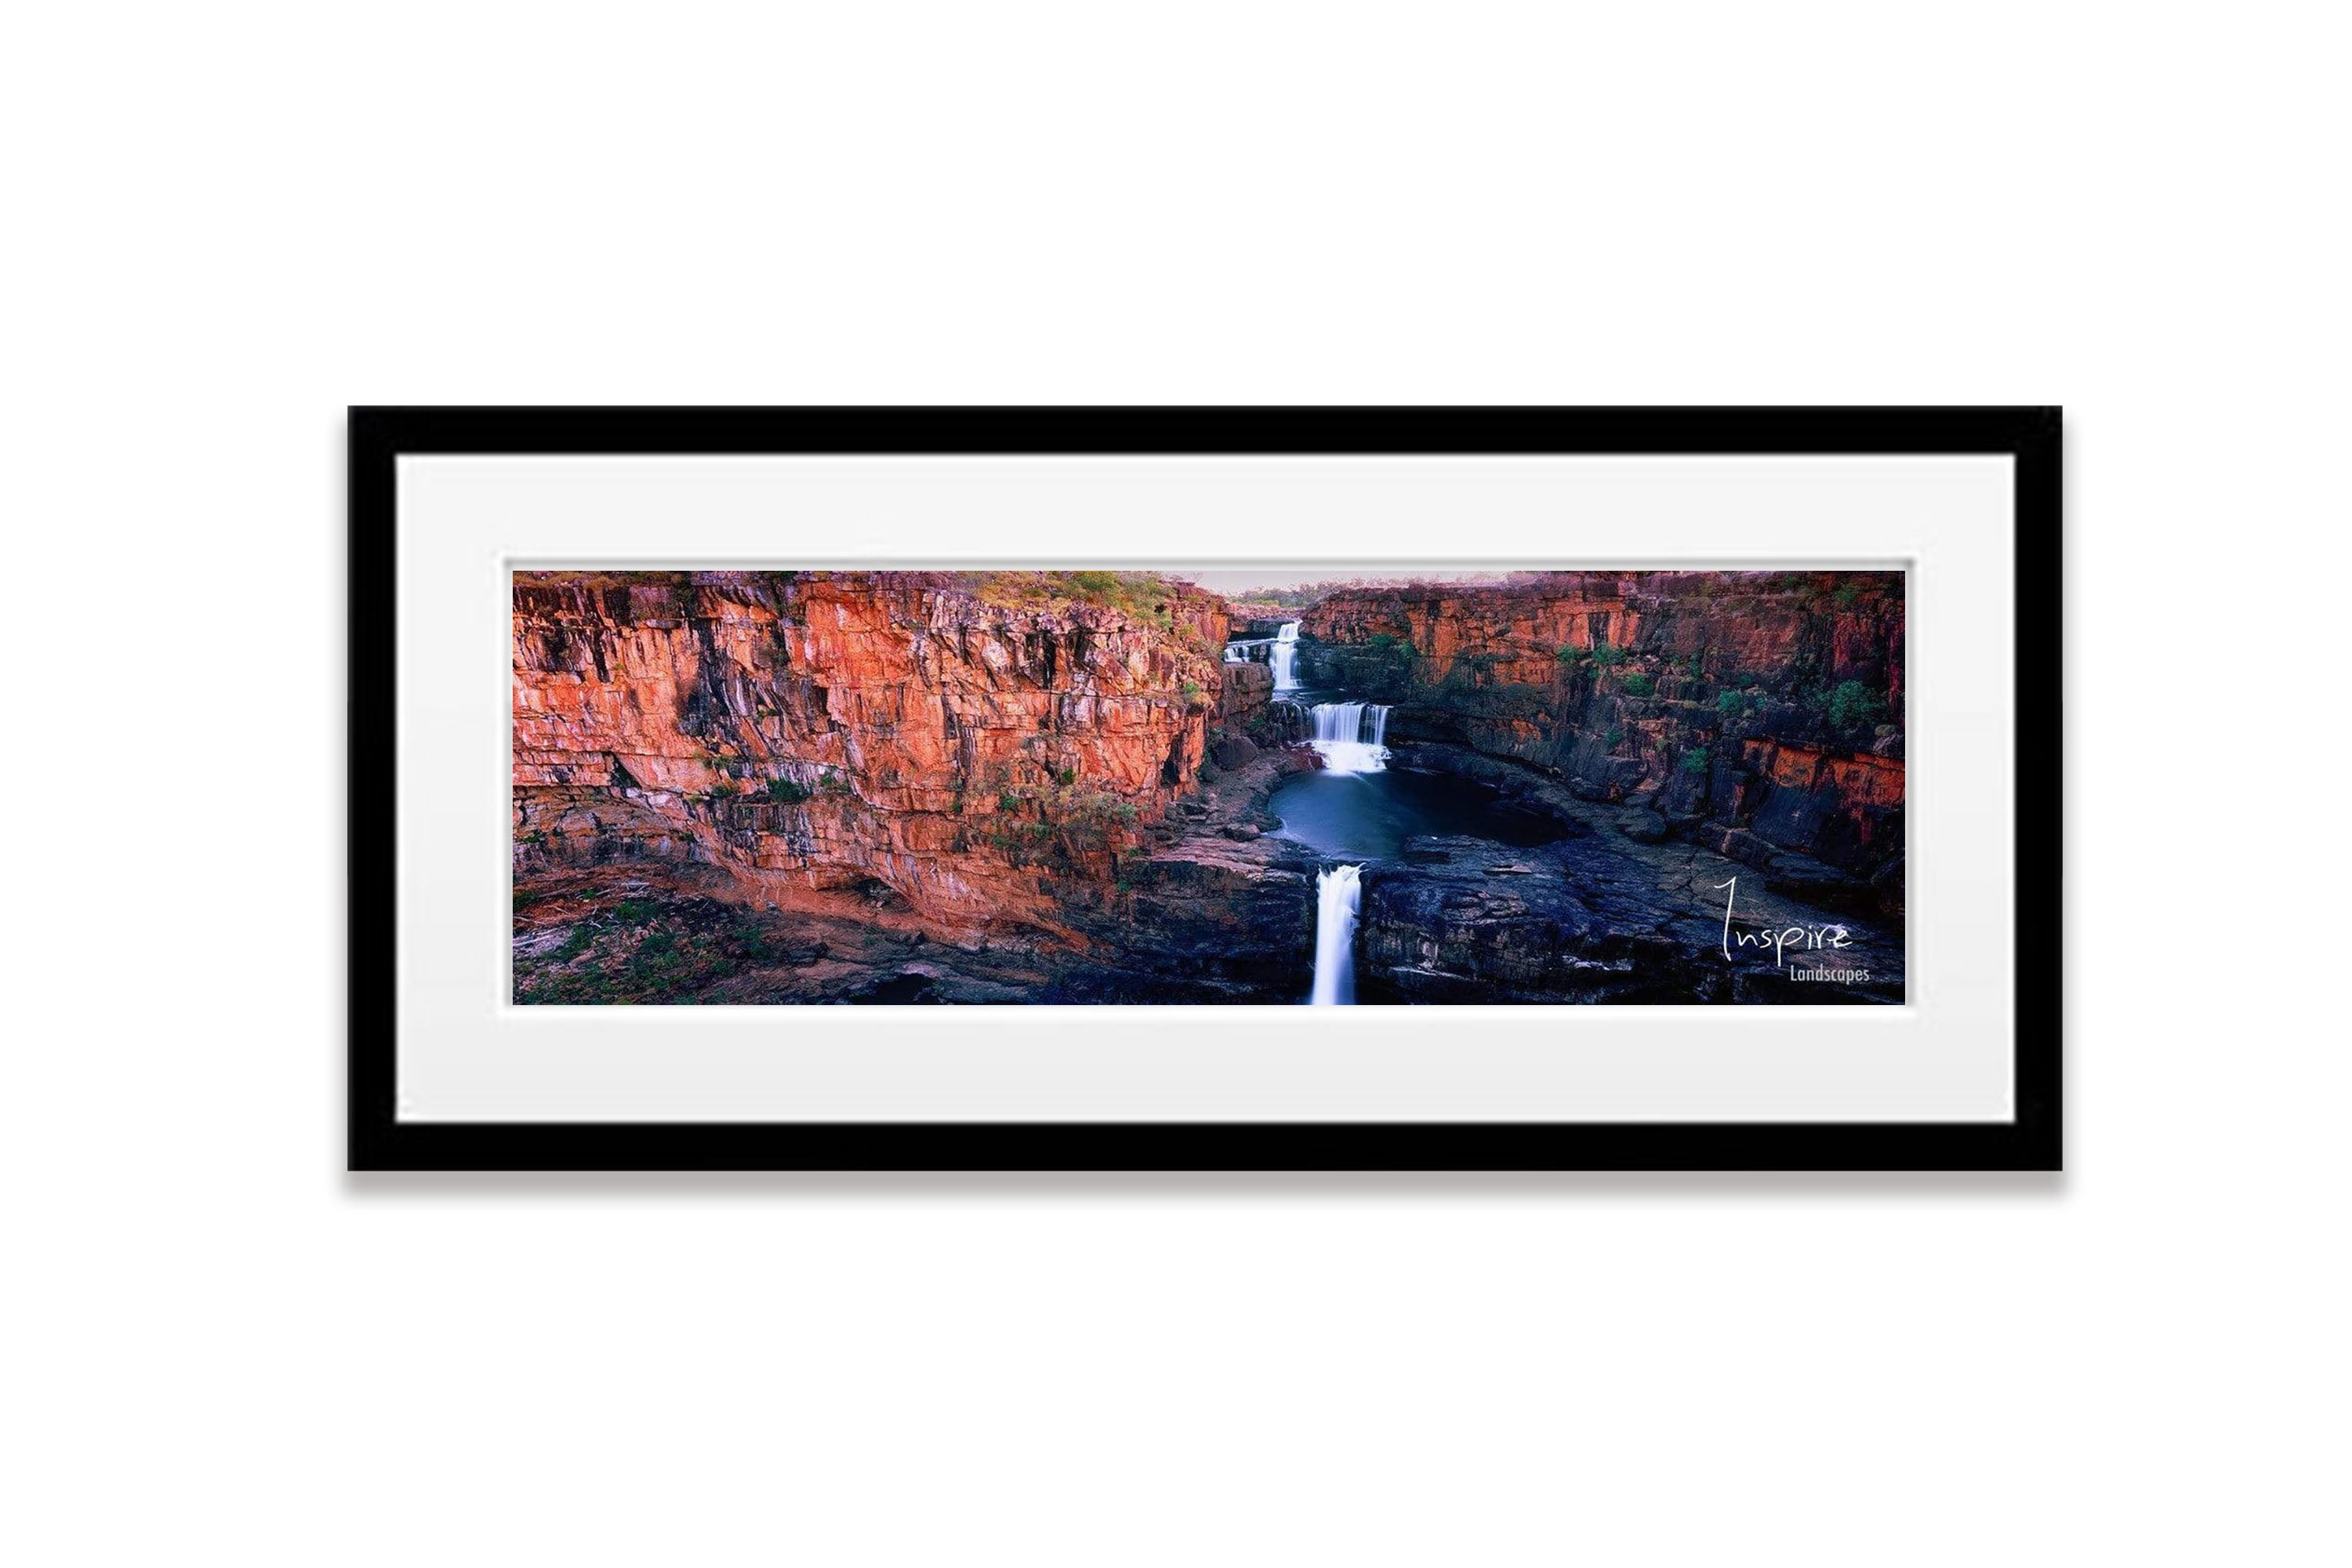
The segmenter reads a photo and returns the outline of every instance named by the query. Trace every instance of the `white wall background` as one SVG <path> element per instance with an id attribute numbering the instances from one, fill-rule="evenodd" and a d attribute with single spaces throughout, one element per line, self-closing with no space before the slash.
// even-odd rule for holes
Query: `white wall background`
<path id="1" fill-rule="evenodd" d="M 1989 5 L 1331 6 L 26 6 L 1 25 L 0 511 L 8 535 L 9 842 L 3 1556 L 27 1563 L 2003 1563 L 2343 1561 L 2346 1394 L 2339 922 L 2347 320 L 2341 19 L 2319 8 Z M 341 407 L 349 401 L 2047 401 L 2070 405 L 2071 1173 L 2062 1181 L 347 1182 L 341 1154 Z"/>

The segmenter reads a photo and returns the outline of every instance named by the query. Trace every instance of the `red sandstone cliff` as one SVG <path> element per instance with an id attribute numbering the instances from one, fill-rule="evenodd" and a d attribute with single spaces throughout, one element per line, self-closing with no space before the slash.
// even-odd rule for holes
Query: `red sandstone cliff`
<path id="1" fill-rule="evenodd" d="M 1649 805 L 1724 852 L 1762 863 L 1790 850 L 1861 879 L 1900 870 L 1904 785 L 1902 738 L 1905 607 L 1900 573 L 1556 573 L 1491 585 L 1355 589 L 1329 595 L 1301 615 L 1306 679 L 1393 704 L 1390 739 L 1448 742 L 1546 768 L 1590 799 Z"/>
<path id="2" fill-rule="evenodd" d="M 719 863 L 777 902 L 797 892 L 879 883 L 945 927 L 1004 916 L 1053 924 L 1048 875 L 1108 876 L 1118 854 L 1195 784 L 1212 710 L 1224 696 L 1219 648 L 1228 631 L 1223 601 L 1187 586 L 1086 574 L 1102 591 L 1079 598 L 1026 574 L 715 573 L 601 574 L 518 574 L 514 587 L 514 792 L 519 868 L 578 866 L 640 857 Z"/>
<path id="3" fill-rule="evenodd" d="M 1805 676 L 1827 684 L 1858 679 L 1900 704 L 1904 609 L 1900 574 L 1705 573 L 1547 573 L 1522 582 L 1488 585 L 1343 589 L 1301 612 L 1302 636 L 1339 644 L 1367 644 L 1383 636 L 1402 641 L 1426 663 L 1423 684 L 1443 686 L 1465 662 L 1507 682 L 1549 684 L 1562 647 L 1587 651 L 1603 645 L 1667 661 L 1696 656 L 1721 673 L 1778 678 L 1802 665 Z"/>

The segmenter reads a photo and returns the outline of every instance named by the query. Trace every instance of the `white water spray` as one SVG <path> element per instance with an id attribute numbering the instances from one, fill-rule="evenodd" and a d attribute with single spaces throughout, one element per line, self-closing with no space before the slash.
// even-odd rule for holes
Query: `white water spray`
<path id="1" fill-rule="evenodd" d="M 1355 988 L 1352 946 L 1360 906 L 1360 866 L 1341 865 L 1320 871 L 1318 876 L 1318 903 L 1316 952 L 1311 1004 L 1318 1005 L 1353 1005 Z"/>
<path id="2" fill-rule="evenodd" d="M 1390 706 L 1358 702 L 1318 703 L 1311 710 L 1314 749 L 1323 757 L 1327 772 L 1358 774 L 1383 772 L 1388 754 L 1383 740 Z"/>
<path id="3" fill-rule="evenodd" d="M 1275 680 L 1274 689 L 1278 692 L 1297 689 L 1294 670 L 1299 621 L 1291 621 L 1281 624 L 1269 655 Z"/>

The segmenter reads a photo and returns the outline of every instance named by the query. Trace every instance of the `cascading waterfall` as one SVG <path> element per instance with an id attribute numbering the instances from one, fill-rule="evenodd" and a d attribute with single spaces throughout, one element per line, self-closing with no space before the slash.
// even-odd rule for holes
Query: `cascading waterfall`
<path id="1" fill-rule="evenodd" d="M 1298 689 L 1294 671 L 1299 621 L 1289 621 L 1281 625 L 1269 656 L 1275 680 L 1274 689 L 1276 692 Z"/>
<path id="2" fill-rule="evenodd" d="M 1351 1005 L 1355 1001 L 1355 983 L 1352 948 L 1360 906 L 1360 866 L 1340 864 L 1320 871 L 1318 876 L 1318 906 L 1311 1005 Z"/>
<path id="3" fill-rule="evenodd" d="M 1299 689 L 1295 665 L 1299 621 L 1282 623 L 1267 651 L 1276 683 L 1269 711 L 1279 716 L 1286 734 L 1298 733 L 1310 742 L 1328 772 L 1349 776 L 1386 772 L 1385 733 L 1390 706 L 1359 701 L 1318 702 L 1309 709 L 1287 694 Z M 1316 944 L 1310 1001 L 1315 1005 L 1353 1005 L 1355 1001 L 1354 941 L 1360 908 L 1360 865 L 1334 865 L 1318 872 Z"/>
<path id="4" fill-rule="evenodd" d="M 1327 771 L 1358 774 L 1383 772 L 1388 753 L 1383 742 L 1390 706 L 1360 702 L 1318 703 L 1312 709 L 1313 747 L 1323 758 Z"/>

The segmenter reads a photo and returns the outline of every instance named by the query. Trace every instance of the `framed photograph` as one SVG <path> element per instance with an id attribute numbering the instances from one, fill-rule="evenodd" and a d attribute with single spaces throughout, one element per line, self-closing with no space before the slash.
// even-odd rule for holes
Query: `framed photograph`
<path id="1" fill-rule="evenodd" d="M 351 412 L 352 646 L 350 1162 L 354 1169 L 2057 1169 L 2060 1164 L 2060 420 L 2057 409 L 360 409 Z"/>

